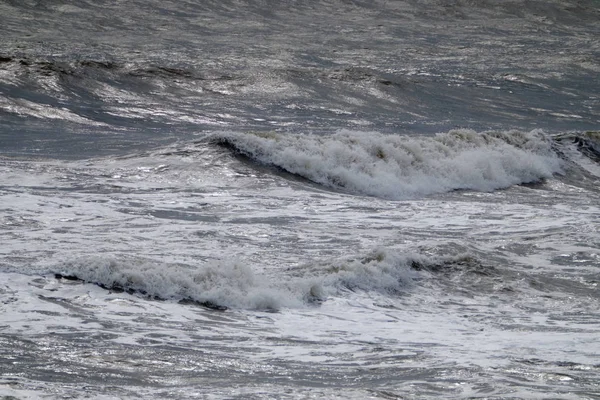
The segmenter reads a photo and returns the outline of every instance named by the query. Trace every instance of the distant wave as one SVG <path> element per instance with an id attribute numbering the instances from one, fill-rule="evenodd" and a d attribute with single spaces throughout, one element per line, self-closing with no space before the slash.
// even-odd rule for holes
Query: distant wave
<path id="1" fill-rule="evenodd" d="M 269 132 L 258 133 L 223 132 L 215 135 L 215 141 L 264 164 L 272 165 L 320 184 L 335 188 L 342 188 L 353 193 L 364 194 L 393 199 L 407 199 L 462 189 L 489 191 L 508 187 L 517 184 L 535 182 L 562 172 L 561 158 L 552 149 L 552 141 L 540 131 L 523 132 L 517 131 L 489 132 L 479 133 L 471 130 L 459 129 L 433 136 L 413 136 L 387 135 L 376 132 L 359 132 L 344 130 L 330 136 L 286 134 Z"/>

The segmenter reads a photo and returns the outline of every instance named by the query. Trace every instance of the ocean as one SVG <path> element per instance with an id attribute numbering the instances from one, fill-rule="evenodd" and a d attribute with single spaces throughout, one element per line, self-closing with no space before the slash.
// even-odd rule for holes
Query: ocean
<path id="1" fill-rule="evenodd" d="M 0 399 L 600 399 L 600 3 L 596 0 L 370 0 L 206 0 L 0 0 Z"/>

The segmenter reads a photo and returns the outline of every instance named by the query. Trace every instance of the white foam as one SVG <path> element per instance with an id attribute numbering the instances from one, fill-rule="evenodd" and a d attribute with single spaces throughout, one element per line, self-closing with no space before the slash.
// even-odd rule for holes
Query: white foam
<path id="1" fill-rule="evenodd" d="M 359 132 L 344 130 L 328 136 L 273 133 L 256 133 L 224 132 L 216 134 L 216 138 L 227 142 L 241 152 L 263 163 L 278 166 L 289 172 L 305 177 L 315 182 L 332 187 L 343 188 L 352 192 L 394 199 L 413 198 L 460 189 L 490 191 L 522 183 L 537 181 L 562 171 L 561 160 L 551 149 L 551 142 L 541 131 L 523 132 L 514 131 L 478 133 L 472 130 L 460 129 L 432 136 L 418 136 L 386 135 L 376 132 Z"/>

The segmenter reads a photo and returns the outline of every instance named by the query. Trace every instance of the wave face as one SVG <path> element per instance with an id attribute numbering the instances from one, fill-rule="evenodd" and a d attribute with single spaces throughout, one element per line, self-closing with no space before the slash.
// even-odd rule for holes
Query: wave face
<path id="1" fill-rule="evenodd" d="M 462 129 L 427 137 L 390 136 L 375 132 L 358 132 L 343 130 L 331 136 L 303 135 L 289 135 L 277 133 L 258 133 L 252 134 L 233 132 L 220 133 L 216 135 L 218 141 L 259 162 L 279 167 L 286 171 L 333 188 L 342 188 L 350 192 L 394 199 L 405 199 L 462 189 L 489 191 L 508 187 L 512 185 L 538 181 L 562 172 L 561 161 L 552 150 L 551 141 L 539 131 L 523 132 L 514 131 L 478 133 L 471 130 Z"/>

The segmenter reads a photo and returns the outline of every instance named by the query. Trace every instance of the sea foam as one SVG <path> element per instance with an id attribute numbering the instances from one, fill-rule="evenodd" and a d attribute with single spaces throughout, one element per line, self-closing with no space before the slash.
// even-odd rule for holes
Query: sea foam
<path id="1" fill-rule="evenodd" d="M 343 130 L 331 135 L 276 133 L 255 133 L 223 132 L 215 134 L 215 140 L 261 163 L 272 165 L 320 184 L 335 188 L 342 188 L 352 193 L 370 195 L 393 199 L 408 199 L 460 189 L 490 191 L 518 184 L 538 181 L 562 172 L 561 160 L 552 150 L 551 141 L 540 131 L 523 132 L 513 131 L 479 133 L 471 130 L 458 129 L 432 136 L 388 135 L 376 132 L 360 132 Z"/>

